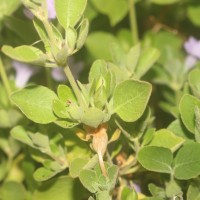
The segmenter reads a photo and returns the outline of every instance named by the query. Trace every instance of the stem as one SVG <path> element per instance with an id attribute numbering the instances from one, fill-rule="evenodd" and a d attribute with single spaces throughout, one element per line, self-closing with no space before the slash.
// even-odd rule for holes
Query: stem
<path id="1" fill-rule="evenodd" d="M 106 177 L 107 177 L 107 172 L 104 164 L 103 157 L 101 151 L 100 151 L 98 152 L 97 152 L 99 160 L 100 167 L 103 175 Z"/>
<path id="2" fill-rule="evenodd" d="M 79 88 L 78 87 L 78 86 L 73 76 L 73 74 L 72 74 L 70 69 L 69 66 L 66 66 L 64 70 L 66 75 L 73 90 L 79 103 L 79 104 L 82 108 L 86 109 L 86 103 L 84 101 Z"/>
<path id="3" fill-rule="evenodd" d="M 133 43 L 134 44 L 138 43 L 138 30 L 136 16 L 135 5 L 134 0 L 129 0 L 129 16 L 131 31 L 132 35 Z"/>
<path id="4" fill-rule="evenodd" d="M 0 74 L 4 85 L 6 90 L 6 92 L 8 96 L 9 99 L 10 96 L 12 91 L 10 86 L 8 78 L 4 67 L 2 61 L 1 56 L 0 58 Z"/>
<path id="5" fill-rule="evenodd" d="M 46 78 L 48 87 L 51 89 L 53 89 L 53 85 L 50 72 L 50 69 L 46 67 L 45 70 Z"/>

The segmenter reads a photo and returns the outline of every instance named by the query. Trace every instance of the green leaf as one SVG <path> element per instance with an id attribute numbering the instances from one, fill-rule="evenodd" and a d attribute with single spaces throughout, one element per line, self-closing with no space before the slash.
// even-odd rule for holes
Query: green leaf
<path id="1" fill-rule="evenodd" d="M 139 151 L 138 156 L 138 160 L 142 166 L 148 170 L 163 173 L 169 173 L 169 175 L 172 171 L 171 166 L 173 159 L 173 155 L 171 151 L 169 149 L 161 147 L 147 146 L 148 147 L 144 147 Z"/>
<path id="2" fill-rule="evenodd" d="M 16 60 L 23 62 L 31 63 L 44 64 L 45 60 L 46 60 L 45 56 L 41 50 L 35 47 L 31 46 L 27 46 L 25 45 L 14 48 L 10 46 L 6 45 L 5 44 L 2 48 L 2 52 L 13 59 Z"/>
<path id="3" fill-rule="evenodd" d="M 32 147 L 34 147 L 34 145 L 30 137 L 24 127 L 20 126 L 18 126 L 14 127 L 12 130 L 11 128 L 11 133 L 12 137 L 19 141 L 24 143 Z"/>
<path id="4" fill-rule="evenodd" d="M 72 90 L 71 88 L 66 85 L 59 85 L 57 89 L 57 93 L 60 100 L 67 104 L 68 103 L 72 102 L 76 103 L 77 101 L 75 95 Z"/>
<path id="5" fill-rule="evenodd" d="M 193 96 L 188 94 L 185 94 L 181 99 L 180 101 L 179 108 L 180 113 L 181 117 L 181 118 L 183 122 L 186 127 L 190 132 L 195 133 L 195 109 L 196 105 L 200 110 L 200 100 Z"/>
<path id="6" fill-rule="evenodd" d="M 89 108 L 85 111 L 81 120 L 81 122 L 85 124 L 86 125 L 96 128 L 102 123 L 104 118 L 104 114 L 103 111 L 102 111 L 99 109 L 94 107 L 90 107 L 92 108 Z"/>
<path id="7" fill-rule="evenodd" d="M 184 142 L 185 140 L 182 138 L 177 136 L 170 131 L 166 129 L 161 129 L 161 130 L 154 132 L 154 135 L 151 141 L 148 145 L 151 146 L 158 146 L 168 148 L 172 150 L 172 151 L 176 151 Z"/>
<path id="8" fill-rule="evenodd" d="M 200 81 L 199 79 L 200 75 L 200 71 L 199 69 L 195 69 L 191 71 L 188 76 L 188 81 L 191 88 L 195 96 L 198 96 L 196 97 L 200 98 Z"/>
<path id="9" fill-rule="evenodd" d="M 19 122 L 23 117 L 21 113 L 19 111 L 12 108 L 10 109 L 0 109 L 0 128 L 11 128 L 18 124 Z"/>
<path id="10" fill-rule="evenodd" d="M 81 171 L 79 176 L 80 180 L 84 187 L 90 191 L 92 193 L 93 193 L 97 192 L 97 190 L 95 186 L 97 184 L 98 180 L 98 178 L 96 172 L 88 169 L 85 169 Z"/>
<path id="11" fill-rule="evenodd" d="M 56 99 L 54 100 L 53 101 L 53 110 L 56 115 L 61 118 L 70 118 L 70 117 L 67 111 L 67 106 L 63 101 Z"/>
<path id="12" fill-rule="evenodd" d="M 41 182 L 41 181 L 45 181 L 55 176 L 58 172 L 54 171 L 51 170 L 44 167 L 41 167 L 39 168 L 35 171 L 33 175 L 35 180 Z"/>
<path id="13" fill-rule="evenodd" d="M 76 47 L 78 50 L 81 49 L 85 42 L 88 34 L 89 28 L 89 23 L 88 18 L 87 20 L 86 18 L 82 20 L 80 28 L 78 35 L 76 46 Z"/>
<path id="14" fill-rule="evenodd" d="M 36 86 L 32 85 L 25 88 L 21 90 L 15 92 L 11 95 L 11 99 L 29 119 L 37 123 L 46 124 L 55 121 L 56 119 L 55 115 L 53 114 L 52 105 L 54 99 L 58 99 L 55 93 L 49 89 L 43 86 Z"/>
<path id="15" fill-rule="evenodd" d="M 8 16 L 12 14 L 20 5 L 21 1 L 19 0 L 8 0 L 10 1 L 5 0 L 1 0 L 0 7 L 0 21 L 4 16 Z"/>
<path id="16" fill-rule="evenodd" d="M 108 0 L 110 1 L 102 0 L 92 0 L 92 2 L 97 9 L 97 10 L 103 14 L 105 14 L 109 17 L 111 25 L 114 26 L 118 23 L 125 17 L 128 12 L 128 5 L 126 1 L 127 0 L 118 0 L 116 4 L 116 1 L 114 0 Z"/>
<path id="17" fill-rule="evenodd" d="M 157 4 L 162 5 L 166 5 L 176 3 L 180 1 L 181 0 L 150 0 L 151 2 Z"/>
<path id="18" fill-rule="evenodd" d="M 158 59 L 160 55 L 160 53 L 157 49 L 153 48 L 149 48 L 145 50 L 141 55 L 135 71 L 137 77 L 139 78 L 143 76 Z"/>
<path id="19" fill-rule="evenodd" d="M 105 60 L 99 59 L 97 60 L 95 60 L 92 65 L 90 69 L 89 76 L 89 82 L 93 82 L 91 81 L 96 80 L 101 76 L 105 76 L 105 75 L 107 72 L 107 64 Z"/>
<path id="20" fill-rule="evenodd" d="M 138 200 L 137 193 L 132 189 L 126 186 L 126 187 L 123 188 L 121 195 L 121 200 Z"/>
<path id="21" fill-rule="evenodd" d="M 199 175 L 200 175 L 200 144 L 198 143 L 188 143 L 190 144 L 185 144 L 178 152 L 175 158 L 174 171 L 174 175 L 177 179 L 186 180 L 190 179 L 195 178 Z"/>
<path id="22" fill-rule="evenodd" d="M 67 48 L 69 49 L 67 49 L 70 54 L 74 51 L 76 43 L 77 38 L 77 34 L 76 30 L 72 27 L 69 26 L 69 27 L 65 29 L 66 33 L 65 32 L 66 38 L 67 39 L 65 39 L 67 43 Z"/>
<path id="23" fill-rule="evenodd" d="M 110 195 L 109 192 L 110 191 L 101 191 L 97 193 L 96 196 L 96 200 L 112 200 Z"/>
<path id="24" fill-rule="evenodd" d="M 112 34 L 104 32 L 94 32 L 90 34 L 89 35 L 86 41 L 86 47 L 90 53 L 95 57 L 93 58 L 99 59 L 112 60 L 112 55 L 110 49 L 111 51 L 110 45 L 113 43 L 117 42 L 117 40 Z"/>
<path id="25" fill-rule="evenodd" d="M 200 190 L 199 183 L 192 182 L 189 186 L 187 193 L 187 199 L 190 200 L 200 200 Z"/>
<path id="26" fill-rule="evenodd" d="M 129 51 L 127 55 L 126 62 L 126 66 L 129 71 L 133 73 L 136 67 L 139 60 L 140 52 L 141 52 L 141 48 L 140 44 L 133 46 Z"/>
<path id="27" fill-rule="evenodd" d="M 84 190 L 80 183 L 78 181 L 66 176 L 62 176 L 62 177 L 55 178 L 42 183 L 37 190 L 33 193 L 32 198 L 34 200 L 76 200 L 82 200 L 84 195 Z M 78 192 L 77 190 L 78 187 Z"/>
<path id="28" fill-rule="evenodd" d="M 153 196 L 159 197 L 163 199 L 167 198 L 166 197 L 164 188 L 159 187 L 152 183 L 151 182 L 148 186 L 148 188 L 150 192 Z"/>
<path id="29" fill-rule="evenodd" d="M 40 133 L 38 132 L 36 133 L 31 135 L 32 140 L 33 144 L 37 146 L 38 148 L 42 148 L 44 150 L 50 150 L 49 144 L 50 145 L 48 136 Z"/>
<path id="30" fill-rule="evenodd" d="M 69 26 L 74 27 L 80 19 L 81 18 L 86 7 L 87 1 L 88 0 L 75 0 L 77 1 L 71 0 L 55 0 L 55 5 L 56 15 L 60 24 L 62 25 L 64 29 L 68 28 Z"/>
<path id="31" fill-rule="evenodd" d="M 200 26 L 200 6 L 196 5 L 198 6 L 189 6 L 187 9 L 187 15 L 190 20 L 194 25 L 199 26 Z"/>
<path id="32" fill-rule="evenodd" d="M 70 176 L 74 178 L 78 177 L 80 172 L 87 163 L 88 161 L 85 159 L 79 158 L 77 158 L 73 160 L 70 164 L 69 168 Z"/>
<path id="33" fill-rule="evenodd" d="M 4 200 L 25 200 L 26 198 L 26 193 L 25 189 L 22 184 L 12 181 L 7 181 L 2 185 L 1 190 L 1 199 Z"/>
<path id="34" fill-rule="evenodd" d="M 113 104 L 115 112 L 119 115 L 121 119 L 127 122 L 131 122 L 135 121 L 142 116 L 143 113 L 145 109 L 151 93 L 151 86 L 149 83 L 141 81 L 130 80 L 126 80 L 118 85 L 115 89 L 113 96 Z"/>

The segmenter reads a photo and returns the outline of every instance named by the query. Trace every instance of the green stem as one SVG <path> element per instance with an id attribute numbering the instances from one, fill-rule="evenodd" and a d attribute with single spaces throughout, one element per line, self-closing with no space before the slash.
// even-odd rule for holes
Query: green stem
<path id="1" fill-rule="evenodd" d="M 53 85 L 51 77 L 50 69 L 46 67 L 45 70 L 46 76 L 47 84 L 50 89 L 53 89 Z"/>
<path id="2" fill-rule="evenodd" d="M 6 92 L 8 96 L 9 99 L 10 96 L 12 91 L 10 86 L 8 78 L 4 67 L 2 61 L 1 56 L 0 58 L 0 74 L 4 85 L 6 90 Z"/>
<path id="3" fill-rule="evenodd" d="M 86 109 L 86 104 L 82 97 L 81 92 L 73 76 L 73 74 L 72 74 L 70 69 L 69 66 L 66 66 L 64 70 L 66 75 L 73 90 L 75 94 L 80 106 L 84 109 Z"/>
<path id="4" fill-rule="evenodd" d="M 54 57 L 55 55 L 56 57 L 57 52 L 58 52 L 56 44 L 57 44 L 57 42 L 55 36 L 53 32 L 53 30 L 48 20 L 49 19 L 45 19 L 42 21 L 47 33 L 49 38 L 52 51 Z"/>
<path id="5" fill-rule="evenodd" d="M 132 35 L 133 43 L 134 44 L 138 43 L 139 40 L 138 35 L 138 30 L 136 17 L 136 13 L 134 0 L 129 0 L 129 16 L 131 31 Z"/>

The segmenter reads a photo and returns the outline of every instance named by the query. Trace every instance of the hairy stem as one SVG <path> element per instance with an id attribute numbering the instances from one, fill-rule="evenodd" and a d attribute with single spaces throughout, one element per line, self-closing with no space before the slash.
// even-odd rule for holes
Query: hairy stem
<path id="1" fill-rule="evenodd" d="M 129 14 L 130 26 L 132 35 L 133 43 L 134 44 L 138 43 L 138 30 L 136 17 L 136 13 L 134 0 L 129 0 Z"/>
<path id="2" fill-rule="evenodd" d="M 73 74 L 72 74 L 70 69 L 69 66 L 66 66 L 64 70 L 66 75 L 73 90 L 75 94 L 80 106 L 84 109 L 86 108 L 86 104 L 84 100 L 83 99 L 83 95 L 82 97 L 81 92 L 73 76 Z"/>
<path id="3" fill-rule="evenodd" d="M 1 56 L 0 59 L 0 75 L 2 79 L 2 81 L 6 90 L 6 92 L 8 96 L 9 99 L 10 96 L 12 91 L 10 86 L 8 78 L 4 67 L 2 61 Z"/>
<path id="4" fill-rule="evenodd" d="M 50 72 L 50 69 L 46 67 L 45 69 L 46 77 L 47 84 L 50 89 L 53 89 L 53 85 Z"/>

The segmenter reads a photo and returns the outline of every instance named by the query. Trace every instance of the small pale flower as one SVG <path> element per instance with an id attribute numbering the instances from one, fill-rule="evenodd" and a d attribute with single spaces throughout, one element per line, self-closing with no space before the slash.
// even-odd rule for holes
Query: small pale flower
<path id="1" fill-rule="evenodd" d="M 15 78 L 15 82 L 16 86 L 20 88 L 25 87 L 31 77 L 39 71 L 39 68 L 34 66 L 32 66 L 28 64 L 22 63 L 17 61 L 13 61 L 12 64 L 12 65 L 16 72 Z"/>
<path id="2" fill-rule="evenodd" d="M 54 0 L 46 0 L 47 5 L 48 19 L 51 20 L 55 19 L 56 17 L 56 13 L 54 4 Z M 26 17 L 32 20 L 34 17 L 33 13 L 28 9 L 25 8 L 23 11 Z"/>
<path id="3" fill-rule="evenodd" d="M 195 39 L 194 37 L 191 37 L 185 42 L 184 47 L 185 49 L 188 54 L 188 56 L 186 58 L 185 62 L 185 66 L 189 69 L 195 65 L 198 59 L 199 61 L 200 57 L 200 40 Z"/>
<path id="4" fill-rule="evenodd" d="M 59 82 L 63 82 L 66 81 L 66 76 L 63 68 L 61 67 L 55 67 L 57 68 L 53 68 L 51 72 L 51 74 L 53 79 Z"/>
<path id="5" fill-rule="evenodd" d="M 47 0 L 47 4 L 48 16 L 49 19 L 55 19 L 56 17 L 55 7 L 54 4 L 54 0 Z"/>
<path id="6" fill-rule="evenodd" d="M 68 64 L 73 75 L 76 81 L 78 79 L 79 75 L 83 69 L 84 65 L 83 67 L 83 62 L 79 62 L 75 63 L 73 57 L 69 57 L 68 60 Z M 59 82 L 63 82 L 67 80 L 67 78 L 64 71 L 64 68 L 60 67 L 55 67 L 57 68 L 53 68 L 51 73 L 54 80 L 58 81 Z"/>

